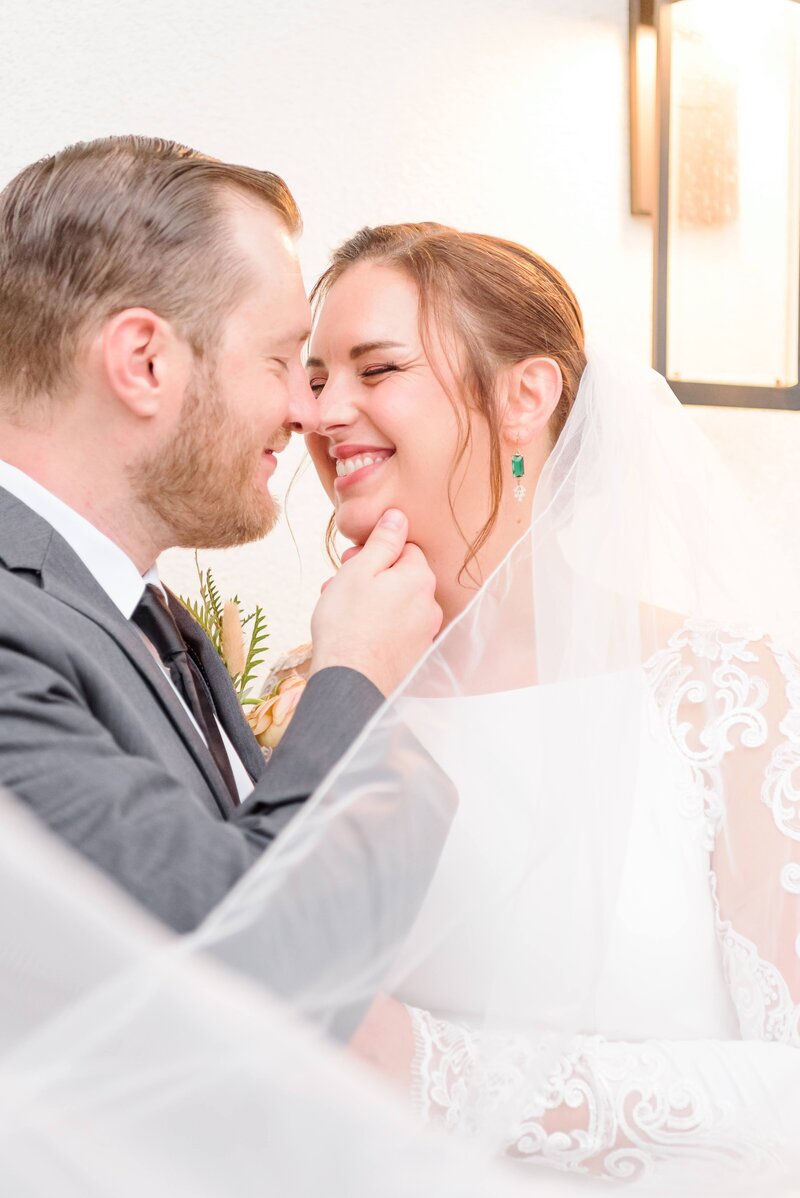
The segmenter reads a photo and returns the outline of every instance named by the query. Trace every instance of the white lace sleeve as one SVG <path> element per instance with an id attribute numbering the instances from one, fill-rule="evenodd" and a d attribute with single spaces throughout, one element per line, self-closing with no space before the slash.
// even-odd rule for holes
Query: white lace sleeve
<path id="1" fill-rule="evenodd" d="M 690 768 L 695 791 L 703 798 L 718 935 L 726 975 L 744 1039 L 776 1041 L 800 1048 L 800 664 L 790 653 L 769 640 L 690 622 L 671 638 L 668 654 L 661 655 L 658 686 L 673 743 Z"/>
<path id="2" fill-rule="evenodd" d="M 519 1162 L 548 1165 L 566 1171 L 622 1181 L 661 1176 L 674 1183 L 683 1176 L 699 1183 L 707 1175 L 718 1183 L 712 1192 L 730 1192 L 718 1186 L 723 1175 L 757 1172 L 765 1186 L 768 1178 L 800 1180 L 800 1057 L 788 1046 L 739 1041 L 611 1042 L 599 1036 L 575 1036 L 542 1083 L 538 1083 L 541 1048 L 518 1035 L 484 1032 L 434 1018 L 427 1012 L 408 1007 L 416 1046 L 412 1072 L 412 1094 L 422 1117 L 466 1138 L 486 1140 L 491 1149 Z"/>
<path id="3" fill-rule="evenodd" d="M 800 666 L 790 655 L 768 641 L 687 623 L 650 665 L 651 681 L 672 738 L 703 803 L 720 954 L 741 1028 L 741 1041 L 680 1041 L 612 1042 L 599 1036 L 578 1036 L 560 1046 L 556 1064 L 543 1069 L 541 1047 L 518 1035 L 480 1031 L 440 1020 L 409 1007 L 416 1047 L 412 1071 L 414 1098 L 425 1118 L 468 1136 L 490 1136 L 493 1148 L 513 1158 L 616 1179 L 666 1171 L 672 1179 L 685 1169 L 695 1179 L 702 1168 L 770 1171 L 800 1186 L 800 838 Z"/>

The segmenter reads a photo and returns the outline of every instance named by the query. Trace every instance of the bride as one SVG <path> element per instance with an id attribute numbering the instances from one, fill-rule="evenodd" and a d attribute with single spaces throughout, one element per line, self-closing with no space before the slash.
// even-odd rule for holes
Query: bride
<path id="1" fill-rule="evenodd" d="M 404 1085 L 422 1117 L 512 1159 L 610 1178 L 713 1179 L 715 1192 L 731 1192 L 736 1177 L 800 1182 L 800 673 L 797 601 L 780 587 L 781 557 L 661 378 L 585 346 L 580 306 L 560 274 L 529 249 L 498 239 L 421 223 L 363 230 L 340 248 L 317 286 L 308 373 L 321 410 L 319 432 L 307 440 L 316 468 L 334 504 L 336 527 L 359 548 L 386 507 L 401 507 L 435 574 L 447 630 L 339 769 L 318 811 L 356 779 L 373 792 L 387 775 L 397 725 L 409 723 L 459 789 L 460 809 L 424 907 L 399 959 L 377 952 L 384 995 L 374 1003 L 351 1047 Z M 370 993 L 363 976 L 352 989 Z"/>

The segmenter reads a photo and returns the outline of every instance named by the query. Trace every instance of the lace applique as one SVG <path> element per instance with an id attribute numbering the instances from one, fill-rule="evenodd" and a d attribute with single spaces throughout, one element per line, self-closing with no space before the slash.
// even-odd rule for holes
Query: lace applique
<path id="1" fill-rule="evenodd" d="M 724 629 L 706 621 L 688 620 L 670 638 L 666 647 L 653 655 L 644 668 L 658 707 L 664 714 L 669 734 L 688 772 L 682 803 L 687 814 L 704 814 L 704 845 L 711 851 L 719 833 L 724 814 L 720 768 L 725 756 L 734 746 L 734 734 L 742 746 L 751 748 L 763 745 L 768 737 L 768 725 L 762 710 L 768 699 L 768 687 L 763 679 L 743 668 L 759 660 L 749 645 L 761 637 L 753 630 Z M 698 707 L 709 702 L 714 703 L 714 715 L 699 731 L 692 720 L 685 718 L 687 705 Z M 695 675 L 692 663 L 687 661 L 687 652 L 695 658 L 715 663 L 710 672 L 711 696 L 708 681 Z"/>
<path id="2" fill-rule="evenodd" d="M 738 933 L 730 921 L 721 919 L 716 890 L 716 878 L 711 873 L 711 887 L 715 912 L 717 933 L 721 947 L 726 978 L 738 1017 L 742 1039 L 779 1042 L 800 1048 L 800 1005 L 794 1004 L 787 982 L 778 967 L 761 957 L 752 941 Z M 798 893 L 800 893 L 800 876 L 798 878 Z"/>
<path id="3" fill-rule="evenodd" d="M 464 1100 L 468 1094 L 466 1081 L 471 1063 L 471 1043 L 466 1027 L 434 1020 L 427 1013 L 415 1008 L 408 1007 L 415 1043 L 415 1055 L 412 1064 L 411 1096 L 426 1123 L 436 1114 L 449 1131 L 462 1124 L 464 1116 Z"/>
<path id="4" fill-rule="evenodd" d="M 578 1036 L 543 1083 L 543 1048 L 553 1046 L 551 1037 L 535 1045 L 516 1034 L 483 1033 L 437 1019 L 418 1009 L 408 1007 L 418 1048 L 413 1069 L 415 1102 L 423 1117 L 465 1137 L 500 1135 L 502 1154 L 516 1160 L 609 1179 L 628 1180 L 658 1172 L 658 1164 L 674 1160 L 755 1167 L 769 1158 L 763 1148 L 746 1143 L 733 1128 L 731 1103 L 713 1098 L 705 1086 L 688 1080 L 656 1043 L 613 1044 L 598 1036 Z"/>
<path id="5" fill-rule="evenodd" d="M 783 834 L 795 841 L 800 841 L 800 665 L 790 654 L 771 643 L 775 659 L 786 681 L 787 712 L 779 725 L 779 730 L 786 739 L 777 745 L 766 771 L 761 796 L 762 800 L 771 810 L 777 827 Z"/>
<path id="6" fill-rule="evenodd" d="M 467 1025 L 436 1019 L 427 1012 L 411 1007 L 405 1007 L 410 1016 L 415 1045 L 415 1054 L 412 1065 L 411 1097 L 424 1120 L 442 1123 L 449 1130 L 472 1136 L 479 1134 L 479 1124 L 485 1124 L 487 1115 L 516 1102 L 521 1097 L 516 1084 L 522 1077 L 517 1067 L 517 1060 L 527 1061 L 529 1075 L 537 1053 L 541 1055 L 553 1042 L 553 1034 L 543 1034 L 535 1051 L 529 1038 L 511 1033 L 484 1034 L 480 1039 Z M 484 1050 L 490 1042 L 491 1055 Z"/>
<path id="7" fill-rule="evenodd" d="M 789 863 L 782 868 L 781 875 L 781 885 L 788 893 L 800 895 L 800 864 L 796 863 Z"/>
<path id="8" fill-rule="evenodd" d="M 743 1143 L 733 1130 L 731 1103 L 713 1098 L 706 1085 L 688 1080 L 656 1043 L 614 1044 L 599 1036 L 575 1037 L 573 1049 L 549 1084 L 543 1111 L 529 1107 L 523 1115 L 517 1138 L 509 1150 L 512 1156 L 533 1160 L 573 1172 L 587 1173 L 613 1180 L 636 1180 L 659 1173 L 659 1165 L 678 1159 L 684 1165 L 700 1162 L 754 1167 L 765 1159 L 761 1148 Z M 585 1126 L 569 1131 L 547 1131 L 547 1114 L 565 1106 L 585 1114 Z"/>

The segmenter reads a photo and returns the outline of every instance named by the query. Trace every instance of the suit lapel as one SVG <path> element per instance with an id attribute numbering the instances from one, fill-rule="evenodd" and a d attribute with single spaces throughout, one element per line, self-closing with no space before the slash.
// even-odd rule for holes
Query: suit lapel
<path id="1" fill-rule="evenodd" d="M 136 629 L 122 614 L 63 538 L 28 507 L 0 487 L 0 558 L 11 571 L 39 575 L 42 589 L 50 595 L 92 621 L 113 639 L 148 685 L 156 701 L 195 760 L 205 778 L 221 812 L 227 814 L 234 809 L 228 790 L 211 755 L 153 656 Z"/>

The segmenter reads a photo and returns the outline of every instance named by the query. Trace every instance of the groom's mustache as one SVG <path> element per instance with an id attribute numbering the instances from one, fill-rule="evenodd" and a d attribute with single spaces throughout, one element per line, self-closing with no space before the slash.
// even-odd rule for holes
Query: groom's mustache
<path id="1" fill-rule="evenodd" d="M 292 430 L 283 427 L 277 432 L 273 436 L 270 441 L 270 447 L 273 453 L 280 453 L 286 448 L 290 441 L 292 436 Z"/>

